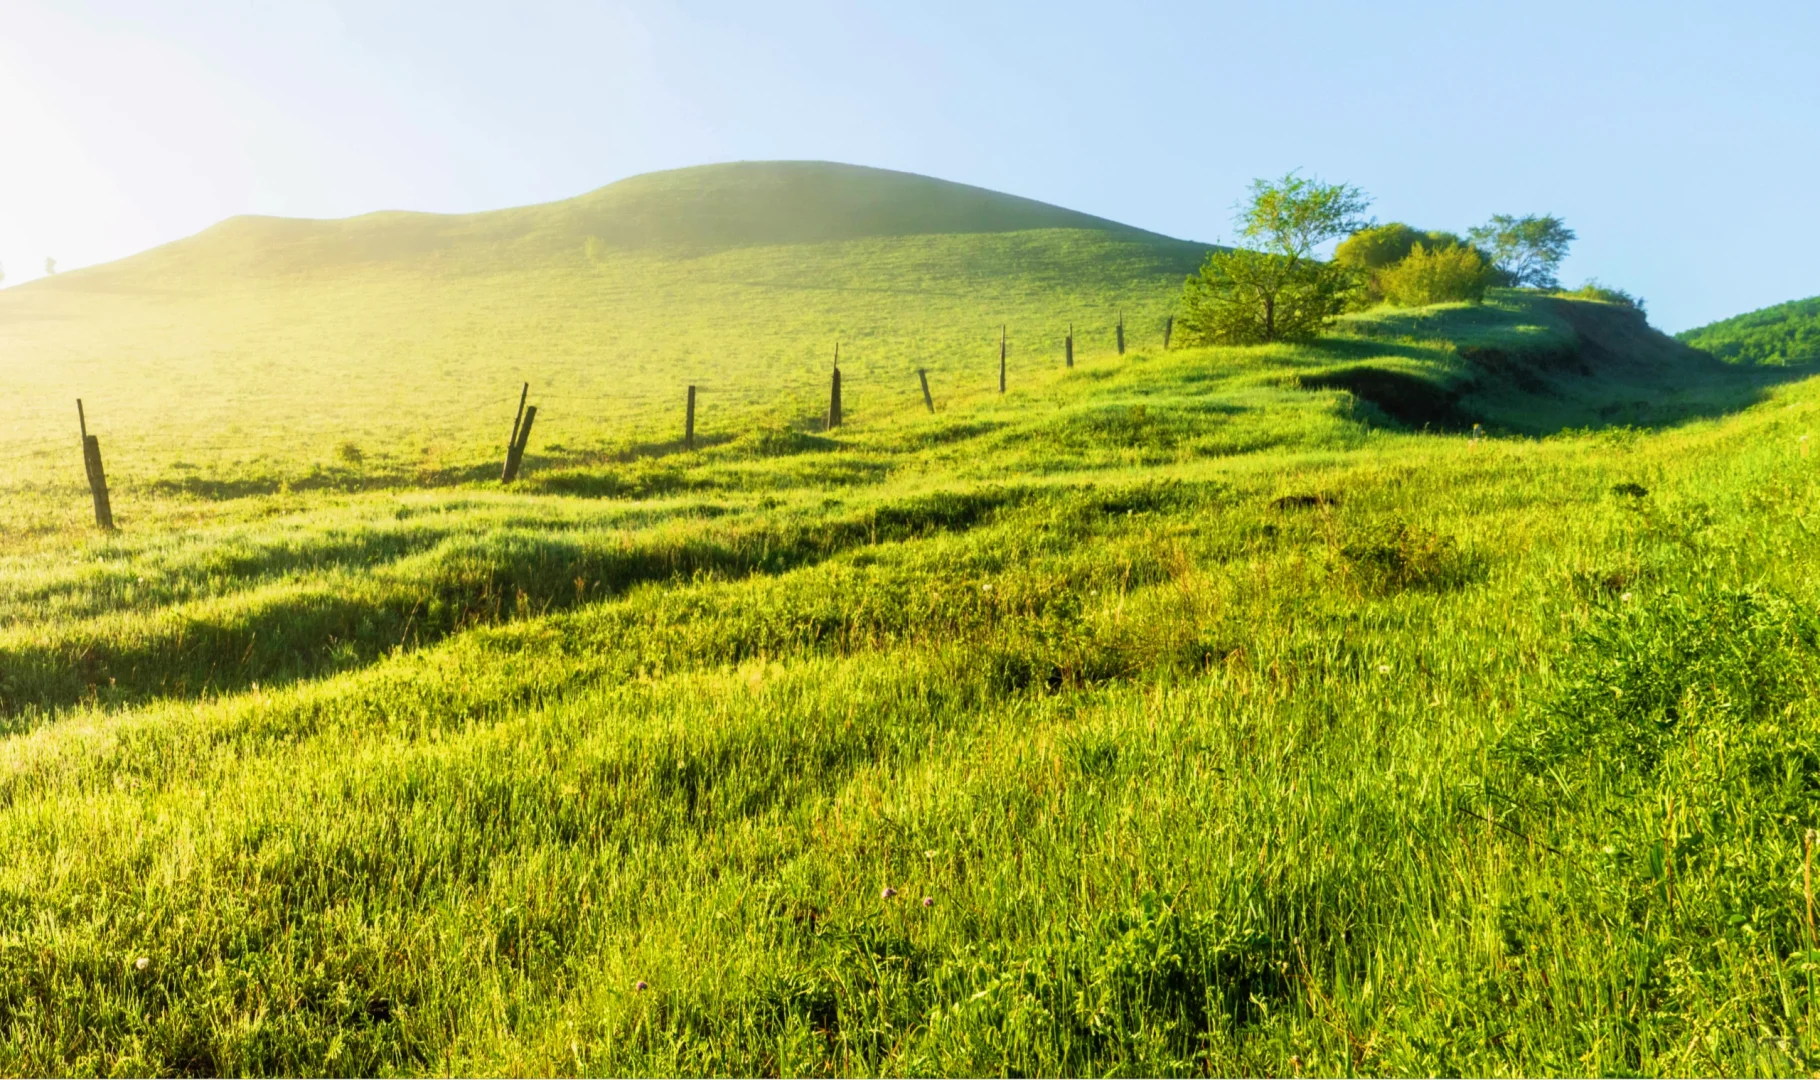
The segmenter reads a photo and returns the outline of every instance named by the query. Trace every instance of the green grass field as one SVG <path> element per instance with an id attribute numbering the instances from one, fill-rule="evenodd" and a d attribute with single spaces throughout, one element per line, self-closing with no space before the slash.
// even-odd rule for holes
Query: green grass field
<path id="1" fill-rule="evenodd" d="M 1820 587 L 1814 578 L 1820 387 L 1802 368 L 1728 365 L 1653 332 L 1628 308 L 1501 290 L 1485 305 L 1360 313 L 1313 346 L 1161 350 L 1159 326 L 1198 247 L 970 195 L 913 227 L 880 210 L 868 236 L 720 232 L 765 243 L 702 254 L 702 237 L 596 221 L 548 242 L 567 264 L 431 274 L 445 242 L 424 240 L 406 265 L 311 263 L 182 278 L 183 247 L 0 295 L 9 402 L 38 448 L 13 456 L 0 550 L 0 1071 L 11 1073 L 1784 1074 L 1815 1071 L 1816 927 L 1809 873 L 1820 776 Z M 110 463 L 119 533 L 92 530 L 66 398 L 81 390 Z M 504 490 L 495 479 L 521 372 L 541 408 L 523 480 Z M 835 333 L 842 337 L 848 424 L 829 433 L 815 423 Z M 705 383 L 701 449 L 677 446 L 681 385 Z M 1011 392 L 996 394 L 996 324 L 1012 323 Z M 1114 356 L 1107 317 L 1123 306 L 1133 347 Z M 1085 346 L 1064 369 L 1058 332 L 1073 316 Z M 923 410 L 915 367 L 932 371 L 939 409 Z M 478 384 L 472 420 L 436 426 Z"/>

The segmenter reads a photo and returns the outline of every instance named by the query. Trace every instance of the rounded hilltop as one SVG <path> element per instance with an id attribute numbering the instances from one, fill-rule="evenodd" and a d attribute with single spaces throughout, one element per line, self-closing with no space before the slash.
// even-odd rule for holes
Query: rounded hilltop
<path id="1" fill-rule="evenodd" d="M 186 239 L 67 277 L 153 272 L 187 277 L 312 274 L 360 265 L 418 266 L 438 274 L 511 271 L 576 258 L 584 250 L 689 258 L 749 247 L 834 244 L 858 240 L 1063 230 L 1169 250 L 1172 258 L 1195 245 L 1040 201 L 912 173 L 830 162 L 768 161 L 713 164 L 636 175 L 566 200 L 461 215 L 389 210 L 335 220 L 244 215 L 231 218 Z"/>
<path id="2" fill-rule="evenodd" d="M 1142 230 L 1035 200 L 912 173 L 830 162 L 770 161 L 706 165 L 637 175 L 571 200 L 533 209 L 559 212 L 614 246 L 713 248 L 750 245 L 814 243 L 873 237 L 954 233 L 994 233 L 1044 229 L 1085 229 L 1142 235 Z"/>

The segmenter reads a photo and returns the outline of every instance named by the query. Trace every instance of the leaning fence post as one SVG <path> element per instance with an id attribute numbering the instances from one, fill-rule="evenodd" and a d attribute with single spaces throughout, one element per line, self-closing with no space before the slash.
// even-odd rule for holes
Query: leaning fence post
<path id="1" fill-rule="evenodd" d="M 505 461 L 502 466 L 501 479 L 502 483 L 507 483 L 514 479 L 517 471 L 517 466 L 514 460 L 514 449 L 519 445 L 521 430 L 524 423 L 528 393 L 528 381 L 521 388 L 521 396 L 515 416 L 512 432 L 506 447 Z"/>
<path id="2" fill-rule="evenodd" d="M 692 384 L 687 387 L 687 396 L 684 445 L 686 450 L 692 451 L 694 447 L 695 419 L 697 387 Z"/>
<path id="3" fill-rule="evenodd" d="M 1125 352 L 1125 335 L 1122 310 L 1119 313 L 1116 328 L 1116 334 L 1117 354 L 1123 356 Z"/>
<path id="4" fill-rule="evenodd" d="M 929 386 L 925 369 L 919 368 L 917 373 L 920 381 L 922 393 L 929 412 L 933 414 L 935 410 Z"/>
<path id="5" fill-rule="evenodd" d="M 88 433 L 86 427 L 86 418 L 82 399 L 77 399 L 79 422 L 80 436 L 83 447 L 85 470 L 92 488 L 93 484 L 93 467 L 88 454 L 87 445 Z"/>
<path id="6" fill-rule="evenodd" d="M 518 405 L 511 436 L 508 441 L 508 450 L 517 443 L 520 427 L 522 422 L 528 395 L 528 382 L 525 382 L 521 390 L 521 397 Z"/>
<path id="7" fill-rule="evenodd" d="M 517 438 L 509 451 L 502 475 L 502 482 L 509 483 L 516 480 L 528 441 L 537 410 L 537 406 L 526 406 L 521 425 L 517 433 Z"/>

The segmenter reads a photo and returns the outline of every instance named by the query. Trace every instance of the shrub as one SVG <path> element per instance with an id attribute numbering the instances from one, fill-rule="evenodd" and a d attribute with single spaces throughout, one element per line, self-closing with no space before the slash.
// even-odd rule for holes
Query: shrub
<path id="1" fill-rule="evenodd" d="M 1430 249 L 1418 242 L 1406 258 L 1394 266 L 1378 272 L 1378 281 L 1386 299 L 1397 306 L 1412 307 L 1438 303 L 1464 301 L 1474 303 L 1482 302 L 1486 289 L 1496 281 L 1496 273 L 1478 251 L 1468 246 L 1458 245 Z"/>
<path id="2" fill-rule="evenodd" d="M 1405 224 L 1394 222 L 1357 231 L 1339 244 L 1334 253 L 1332 262 L 1357 274 L 1363 286 L 1359 298 L 1369 307 L 1387 299 L 1381 275 L 1406 260 L 1418 246 L 1433 251 L 1466 246 L 1458 235 L 1442 231 L 1419 231 Z"/>
<path id="3" fill-rule="evenodd" d="M 1394 265 L 1407 257 L 1413 247 L 1425 239 L 1423 233 L 1403 223 L 1394 222 L 1361 230 L 1344 239 L 1335 249 L 1332 262 L 1360 272 L 1379 270 Z"/>
<path id="4" fill-rule="evenodd" d="M 1602 286 L 1595 280 L 1589 280 L 1577 290 L 1557 292 L 1557 295 L 1569 298 L 1595 301 L 1629 308 L 1641 314 L 1646 314 L 1644 301 L 1624 290 Z"/>
<path id="5" fill-rule="evenodd" d="M 1308 340 L 1316 337 L 1328 321 L 1345 310 L 1356 283 L 1353 272 L 1331 264 L 1242 249 L 1212 253 L 1200 272 L 1185 281 L 1181 316 L 1176 324 L 1186 343 L 1239 345 Z"/>

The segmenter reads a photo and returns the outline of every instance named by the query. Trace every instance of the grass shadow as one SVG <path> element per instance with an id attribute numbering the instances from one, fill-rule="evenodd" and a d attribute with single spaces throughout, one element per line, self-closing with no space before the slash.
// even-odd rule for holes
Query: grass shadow
<path id="1" fill-rule="evenodd" d="M 629 546 L 616 534 L 592 539 L 516 529 L 454 539 L 350 590 L 343 583 L 321 581 L 153 613 L 132 621 L 77 624 L 0 648 L 0 716 L 25 719 L 85 702 L 117 706 L 160 698 L 191 698 L 306 680 L 368 664 L 399 648 L 426 645 L 468 628 L 538 616 L 616 597 L 641 584 L 707 577 L 726 579 L 782 573 L 817 563 L 854 547 L 967 531 L 989 523 L 999 510 L 1031 498 L 1028 488 L 936 492 L 892 501 L 839 517 L 660 535 Z"/>

